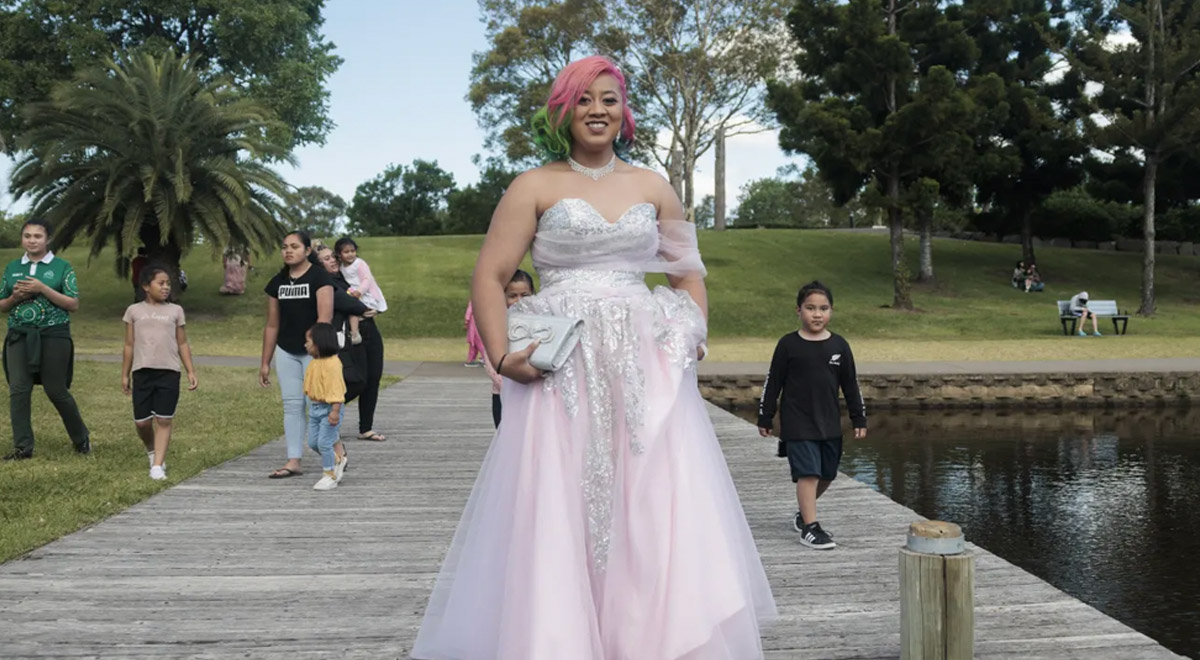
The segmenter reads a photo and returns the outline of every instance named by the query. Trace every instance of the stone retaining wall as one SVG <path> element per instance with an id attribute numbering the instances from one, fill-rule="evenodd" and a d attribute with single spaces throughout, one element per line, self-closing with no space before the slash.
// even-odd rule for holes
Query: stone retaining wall
<path id="1" fill-rule="evenodd" d="M 1178 372 L 1174 373 L 1137 373 L 974 375 L 965 374 L 860 376 L 859 381 L 868 409 L 891 408 L 1066 408 L 1177 405 L 1200 402 L 1200 372 Z M 702 395 L 713 403 L 726 408 L 755 407 L 761 394 L 764 376 L 701 376 L 699 382 Z"/>

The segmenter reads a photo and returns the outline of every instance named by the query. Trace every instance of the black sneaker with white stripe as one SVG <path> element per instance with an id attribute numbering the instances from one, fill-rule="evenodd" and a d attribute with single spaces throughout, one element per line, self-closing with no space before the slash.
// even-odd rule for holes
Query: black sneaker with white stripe
<path id="1" fill-rule="evenodd" d="M 801 526 L 797 525 L 801 519 L 798 513 L 794 525 L 801 535 L 801 543 L 806 546 L 814 549 L 825 550 L 836 548 L 836 543 L 832 540 L 831 536 L 821 528 L 819 522 L 815 522 Z"/>

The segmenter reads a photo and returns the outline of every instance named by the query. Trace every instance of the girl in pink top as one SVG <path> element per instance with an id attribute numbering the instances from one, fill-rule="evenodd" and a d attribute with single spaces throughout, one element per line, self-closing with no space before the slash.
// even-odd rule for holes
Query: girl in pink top
<path id="1" fill-rule="evenodd" d="M 341 262 L 341 274 L 349 286 L 348 294 L 359 299 L 364 305 L 381 313 L 387 311 L 387 304 L 382 292 L 372 274 L 368 263 L 357 256 L 358 246 L 352 238 L 344 237 L 337 240 L 334 247 L 334 252 Z M 349 320 L 353 345 L 362 342 L 358 327 L 361 316 L 350 316 Z"/>
<path id="2" fill-rule="evenodd" d="M 161 266 L 146 266 L 139 275 L 145 299 L 128 307 L 123 318 L 126 326 L 121 381 L 122 391 L 133 400 L 134 420 L 138 435 L 144 445 L 150 467 L 149 478 L 160 481 L 167 479 L 165 459 L 170 441 L 180 390 L 181 368 L 186 370 L 189 391 L 197 389 L 198 383 L 187 338 L 185 315 L 182 307 L 169 301 L 171 282 L 167 269 Z"/>

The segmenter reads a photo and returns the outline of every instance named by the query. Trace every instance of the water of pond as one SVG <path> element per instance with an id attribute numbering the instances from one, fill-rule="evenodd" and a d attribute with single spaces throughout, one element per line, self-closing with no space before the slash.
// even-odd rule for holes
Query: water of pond
<path id="1" fill-rule="evenodd" d="M 1200 408 L 1147 410 L 1023 412 L 967 411 L 883 411 L 873 416 L 868 440 L 846 442 L 842 470 L 924 516 L 960 523 L 970 540 L 1182 654 L 1200 659 Z M 734 411 L 753 422 L 753 411 Z"/>

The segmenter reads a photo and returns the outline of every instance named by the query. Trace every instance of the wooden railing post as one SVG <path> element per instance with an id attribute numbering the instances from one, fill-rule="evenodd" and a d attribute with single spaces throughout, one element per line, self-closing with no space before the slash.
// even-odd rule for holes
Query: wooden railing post
<path id="1" fill-rule="evenodd" d="M 974 618 L 973 614 L 974 554 L 967 550 L 961 528 L 956 524 L 937 521 L 922 521 L 910 525 L 906 546 L 900 549 L 901 623 L 901 660 L 971 660 L 974 656 Z"/>

